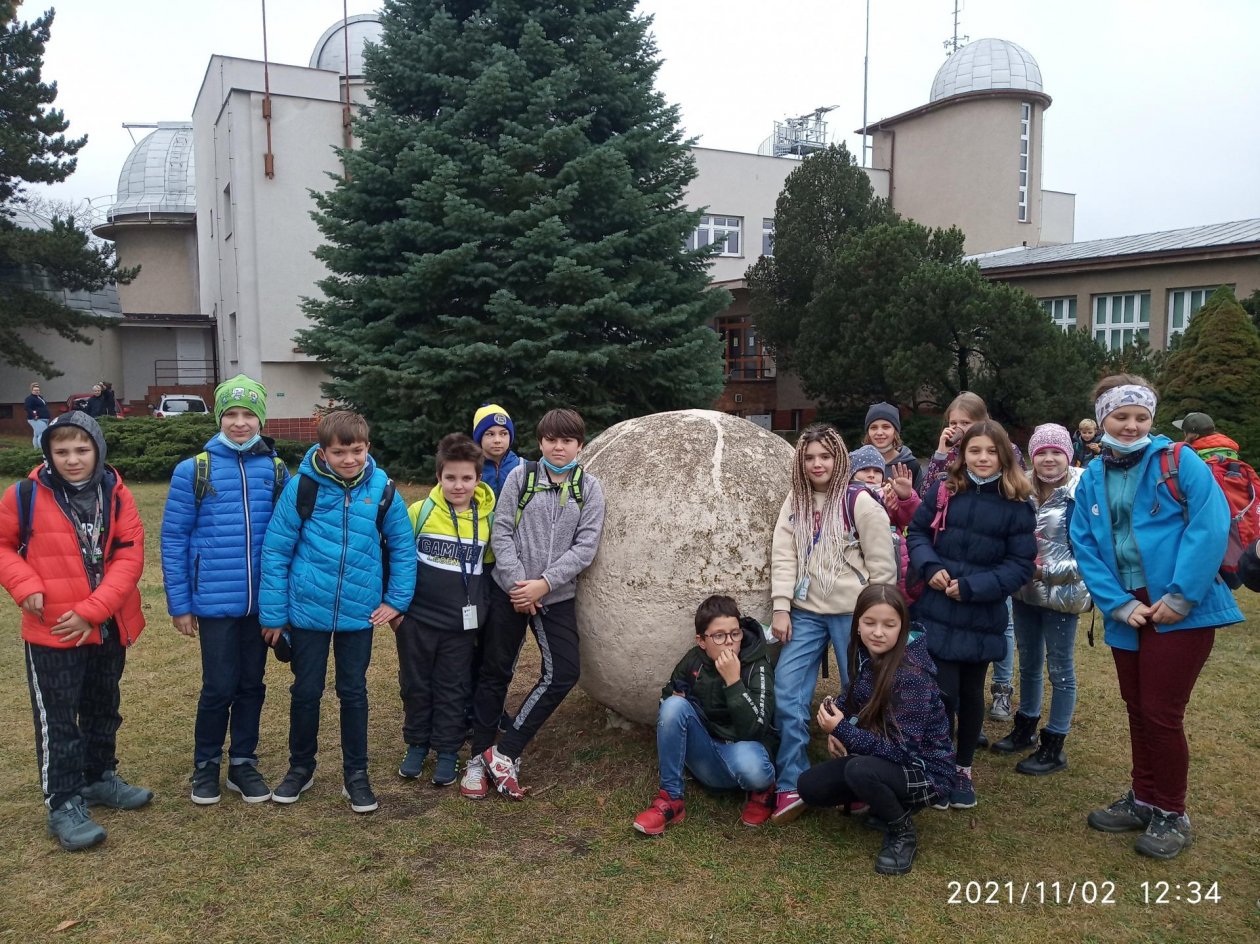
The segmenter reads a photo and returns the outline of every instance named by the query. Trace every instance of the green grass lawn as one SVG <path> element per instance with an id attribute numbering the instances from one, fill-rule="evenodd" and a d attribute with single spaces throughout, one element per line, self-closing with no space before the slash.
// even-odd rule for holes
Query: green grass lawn
<path id="1" fill-rule="evenodd" d="M 919 814 L 920 851 L 912 875 L 893 879 L 872 873 L 879 836 L 832 810 L 808 814 L 789 827 L 749 830 L 738 823 L 741 798 L 690 791 L 687 821 L 655 841 L 638 836 L 628 824 L 656 790 L 653 733 L 609 727 L 605 710 L 579 690 L 569 697 L 525 756 L 522 778 L 535 794 L 518 805 L 493 796 L 478 804 L 395 775 L 402 752 L 395 652 L 388 630 L 379 634 L 370 673 L 372 778 L 382 806 L 373 816 L 352 815 L 341 797 L 336 702 L 330 688 L 325 704 L 321 763 L 314 787 L 295 806 L 247 805 L 228 792 L 217 807 L 195 808 L 187 798 L 193 723 L 200 681 L 197 645 L 172 630 L 163 605 L 157 541 L 164 487 L 135 488 L 149 532 L 143 593 L 150 626 L 131 652 L 122 690 L 121 773 L 157 791 L 155 803 L 138 812 L 99 812 L 110 838 L 100 849 L 67 855 L 45 835 L 16 606 L 0 614 L 0 941 L 523 941 L 673 942 L 824 941 L 1028 942 L 1239 941 L 1260 939 L 1260 733 L 1256 725 L 1260 643 L 1250 623 L 1221 633 L 1190 707 L 1191 807 L 1198 842 L 1168 864 L 1132 853 L 1133 836 L 1096 834 L 1085 826 L 1085 813 L 1123 793 L 1128 779 L 1127 731 L 1108 649 L 1078 640 L 1079 702 L 1065 772 L 1037 779 L 1014 774 L 1015 759 L 983 754 L 975 764 L 980 803 L 973 811 Z M 272 661 L 262 730 L 261 769 L 274 783 L 286 766 L 288 669 Z M 1217 883 L 1220 903 L 1161 905 L 1142 903 L 1142 882 Z M 1077 883 L 1073 904 L 1006 903 L 1008 881 L 1018 899 L 1027 883 L 1059 883 L 1063 899 Z M 952 882 L 1003 882 L 994 904 L 951 904 Z M 1081 904 L 1081 882 L 1110 891 L 1114 904 Z M 522 677 L 538 664 L 531 643 L 522 659 Z M 1260 617 L 1256 596 L 1243 592 L 1243 605 Z"/>

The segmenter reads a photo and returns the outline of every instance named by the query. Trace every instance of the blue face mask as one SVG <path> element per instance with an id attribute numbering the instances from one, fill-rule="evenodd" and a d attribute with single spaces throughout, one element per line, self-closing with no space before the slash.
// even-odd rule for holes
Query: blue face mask
<path id="1" fill-rule="evenodd" d="M 1128 455 L 1146 448 L 1152 442 L 1149 434 L 1131 442 L 1124 442 L 1116 439 L 1105 432 L 1101 439 L 1101 443 L 1118 455 Z"/>
<path id="2" fill-rule="evenodd" d="M 969 469 L 967 469 L 967 475 L 976 485 L 983 485 L 991 483 L 1001 478 L 1002 472 L 1000 471 L 990 476 L 983 478 L 976 475 Z"/>
<path id="3" fill-rule="evenodd" d="M 556 475 L 563 475 L 573 470 L 578 464 L 576 458 L 564 466 L 558 466 L 552 463 L 544 457 L 541 461 L 543 465 L 547 470 Z"/>
<path id="4" fill-rule="evenodd" d="M 242 453 L 248 452 L 255 446 L 262 441 L 261 434 L 256 434 L 250 439 L 244 443 L 237 443 L 232 440 L 225 434 L 220 432 L 217 437 L 220 442 L 229 448 L 237 452 Z"/>

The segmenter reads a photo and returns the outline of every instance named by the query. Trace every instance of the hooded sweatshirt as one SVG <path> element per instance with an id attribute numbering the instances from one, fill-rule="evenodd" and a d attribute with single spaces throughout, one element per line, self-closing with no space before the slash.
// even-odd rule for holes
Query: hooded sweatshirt
<path id="1" fill-rule="evenodd" d="M 24 557 L 18 553 L 20 533 L 19 486 L 10 487 L 0 504 L 0 582 L 19 605 L 34 592 L 44 595 L 44 620 L 23 611 L 22 636 L 28 643 L 64 649 L 75 645 L 49 633 L 58 616 L 71 609 L 96 628 L 84 643 L 99 644 L 112 619 L 127 646 L 137 637 L 145 625 L 137 584 L 143 569 L 144 530 L 133 499 L 117 472 L 105 464 L 106 446 L 98 424 L 84 413 L 75 411 L 60 416 L 44 433 L 42 443 L 46 463 L 29 473 L 35 485 L 29 544 Z M 77 426 L 91 438 L 97 452 L 92 474 L 82 483 L 72 485 L 56 472 L 51 456 L 51 436 L 54 429 Z"/>
<path id="2" fill-rule="evenodd" d="M 760 741 L 773 758 L 777 750 L 778 734 L 773 726 L 774 710 L 774 682 L 761 625 L 754 619 L 743 617 L 739 621 L 743 635 L 739 656 L 741 665 L 740 678 L 729 686 L 717 671 L 714 661 L 698 645 L 689 650 L 675 667 L 662 691 L 662 699 L 679 695 L 686 696 L 700 715 L 709 734 L 722 741 Z"/>
<path id="3" fill-rule="evenodd" d="M 429 496 L 432 500 L 431 508 L 423 523 L 419 520 L 426 501 L 413 502 L 408 511 L 415 538 L 417 565 L 416 590 L 406 614 L 423 626 L 437 630 L 458 632 L 463 630 L 462 608 L 469 603 L 477 607 L 479 625 L 483 625 L 488 611 L 488 590 L 485 573 L 494 513 L 495 499 L 492 487 L 483 481 L 476 486 L 470 508 L 454 515 L 440 485 L 433 488 Z"/>

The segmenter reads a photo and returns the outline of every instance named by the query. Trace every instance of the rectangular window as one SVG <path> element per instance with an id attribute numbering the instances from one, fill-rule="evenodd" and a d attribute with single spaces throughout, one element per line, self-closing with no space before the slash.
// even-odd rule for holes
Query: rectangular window
<path id="1" fill-rule="evenodd" d="M 762 237 L 762 249 L 761 254 L 764 256 L 773 256 L 773 246 L 775 226 L 773 218 L 763 218 Z"/>
<path id="2" fill-rule="evenodd" d="M 731 381 L 764 380 L 775 377 L 773 361 L 761 343 L 755 327 L 746 316 L 727 316 L 716 319 L 716 327 L 722 341 L 726 380 Z"/>
<path id="3" fill-rule="evenodd" d="M 1177 289 L 1169 291 L 1168 336 L 1170 342 L 1174 335 L 1185 332 L 1191 318 L 1204 304 L 1218 286 Z"/>
<path id="4" fill-rule="evenodd" d="M 1031 104 L 1022 102 L 1021 111 L 1020 159 L 1018 202 L 1018 222 L 1028 222 L 1028 163 L 1031 150 Z"/>
<path id="5" fill-rule="evenodd" d="M 721 256 L 741 256 L 741 240 L 742 218 L 712 215 L 703 215 L 698 226 L 688 239 L 684 247 L 688 250 L 694 250 L 716 243 L 722 245 Z"/>
<path id="6" fill-rule="evenodd" d="M 1057 326 L 1066 331 L 1074 329 L 1077 325 L 1077 300 L 1075 296 L 1068 297 L 1041 299 L 1040 302 Z"/>
<path id="7" fill-rule="evenodd" d="M 1150 292 L 1109 295 L 1097 295 L 1093 297 L 1094 318 L 1093 323 L 1095 341 L 1110 350 L 1116 350 L 1132 343 L 1140 338 L 1148 340 L 1150 323 Z"/>

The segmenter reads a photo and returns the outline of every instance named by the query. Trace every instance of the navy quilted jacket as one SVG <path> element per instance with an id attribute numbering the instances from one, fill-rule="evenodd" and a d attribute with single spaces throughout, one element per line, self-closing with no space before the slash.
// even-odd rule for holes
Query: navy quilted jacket
<path id="1" fill-rule="evenodd" d="M 382 523 L 390 553 L 389 587 L 383 587 L 383 567 L 376 519 L 379 503 L 389 479 L 369 455 L 364 472 L 351 484 L 315 466 L 316 446 L 311 448 L 279 499 L 263 546 L 259 620 L 264 628 L 290 626 L 309 630 L 350 631 L 369 628 L 371 613 L 383 602 L 405 613 L 415 592 L 417 565 L 415 540 L 404 499 L 396 494 Z M 299 482 L 304 474 L 319 483 L 315 506 L 309 521 L 301 522 L 296 507 Z"/>
<path id="2" fill-rule="evenodd" d="M 166 502 L 161 531 L 161 558 L 168 612 L 174 616 L 192 615 L 214 618 L 234 618 L 257 613 L 263 541 L 272 515 L 276 468 L 271 440 L 265 439 L 244 455 L 224 445 L 216 436 L 205 445 L 210 456 L 209 489 L 198 510 L 193 489 L 195 474 L 194 458 L 186 459 L 175 468 Z"/>
<path id="3" fill-rule="evenodd" d="M 1012 501 L 1001 494 L 998 481 L 980 486 L 973 485 L 949 499 L 944 529 L 934 534 L 931 524 L 937 512 L 937 494 L 944 482 L 933 483 L 908 528 L 907 541 L 911 565 L 926 582 L 941 568 L 960 583 L 960 600 L 953 600 L 944 593 L 927 586 L 913 609 L 914 619 L 926 628 L 928 649 L 934 658 L 969 663 L 998 661 L 1005 655 L 1006 600 L 1032 577 L 1037 548 L 1035 536 L 1036 514 L 1031 501 Z"/>

